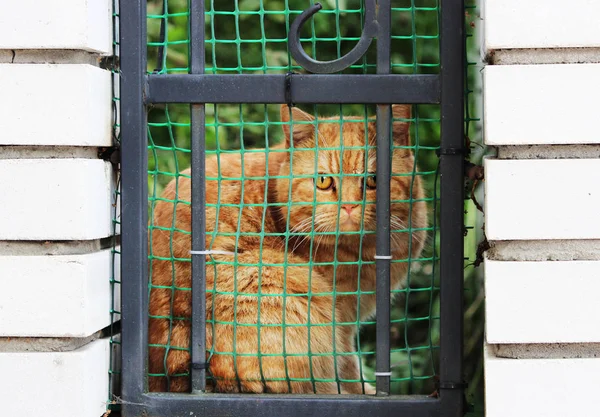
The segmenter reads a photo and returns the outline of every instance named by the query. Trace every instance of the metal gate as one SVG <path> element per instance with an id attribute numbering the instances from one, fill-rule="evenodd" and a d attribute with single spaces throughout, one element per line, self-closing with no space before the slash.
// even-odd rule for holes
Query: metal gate
<path id="1" fill-rule="evenodd" d="M 302 50 L 299 37 L 302 25 L 322 7 L 317 3 L 296 18 L 290 29 L 289 49 L 296 62 L 313 74 L 204 75 L 204 0 L 190 0 L 190 74 L 147 74 L 146 41 L 146 0 L 123 0 L 120 5 L 122 236 L 122 395 L 124 416 L 215 416 L 226 415 L 287 416 L 296 415 L 343 416 L 386 415 L 431 416 L 461 416 L 464 412 L 462 363 L 463 341 L 463 160 L 464 150 L 463 115 L 464 73 L 463 0 L 441 0 L 440 43 L 441 66 L 440 75 L 390 75 L 390 0 L 366 0 L 363 35 L 352 51 L 340 59 L 326 62 L 315 61 Z M 205 103 L 352 103 L 377 104 L 377 176 L 390 179 L 390 128 L 392 103 L 441 104 L 440 176 L 441 180 L 441 254 L 440 367 L 438 397 L 390 395 L 390 289 L 390 181 L 381 181 L 377 188 L 377 307 L 376 396 L 356 395 L 352 396 L 204 394 L 206 366 L 191 366 L 192 394 L 149 393 L 146 382 L 148 325 L 148 251 L 147 108 L 154 103 L 187 103 L 191 104 L 192 199 L 192 251 L 204 251 L 205 234 L 203 216 L 205 209 L 204 161 L 205 157 Z M 193 281 L 192 288 L 192 365 L 205 363 L 205 335 L 204 258 L 196 255 L 192 260 Z M 374 37 L 377 41 L 377 74 L 353 75 L 329 74 L 343 70 L 364 55 Z"/>

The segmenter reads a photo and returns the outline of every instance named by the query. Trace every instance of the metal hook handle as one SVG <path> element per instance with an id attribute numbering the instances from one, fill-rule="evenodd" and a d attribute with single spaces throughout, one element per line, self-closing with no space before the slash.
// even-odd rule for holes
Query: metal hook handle
<path id="1" fill-rule="evenodd" d="M 356 62 L 365 54 L 369 47 L 378 30 L 378 24 L 375 16 L 376 0 L 366 0 L 365 22 L 361 36 L 358 42 L 352 50 L 345 55 L 337 59 L 329 61 L 318 61 L 313 59 L 304 51 L 300 42 L 300 32 L 303 25 L 315 14 L 322 9 L 322 4 L 316 3 L 307 9 L 296 18 L 291 26 L 288 41 L 289 50 L 296 62 L 308 71 L 314 73 L 331 73 L 338 72 L 348 67 Z"/>

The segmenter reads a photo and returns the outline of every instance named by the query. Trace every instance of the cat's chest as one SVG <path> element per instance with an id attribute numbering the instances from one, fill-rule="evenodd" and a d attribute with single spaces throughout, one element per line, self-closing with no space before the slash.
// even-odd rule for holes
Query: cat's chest
<path id="1" fill-rule="evenodd" d="M 338 292 L 354 292 L 358 291 L 371 292 L 375 291 L 377 276 L 377 269 L 374 261 L 354 262 L 345 263 L 341 262 L 315 267 L 322 276 L 330 277 L 335 285 Z M 405 278 L 406 272 L 406 265 L 401 263 L 392 263 L 390 273 L 391 290 L 398 289 L 401 285 Z"/>

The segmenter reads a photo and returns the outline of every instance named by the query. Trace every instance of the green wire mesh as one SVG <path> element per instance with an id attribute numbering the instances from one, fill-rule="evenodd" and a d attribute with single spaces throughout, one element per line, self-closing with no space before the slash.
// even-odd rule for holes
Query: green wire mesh
<path id="1" fill-rule="evenodd" d="M 392 392 L 398 394 L 430 394 L 434 389 L 439 342 L 439 258 L 437 157 L 435 152 L 439 147 L 439 107 L 431 105 L 413 106 L 411 125 L 411 149 L 416 158 L 420 176 L 424 183 L 428 215 L 427 244 L 421 258 L 394 260 L 394 262 L 408 262 L 410 269 L 406 285 L 393 293 L 391 349 L 392 377 Z M 295 65 L 287 50 L 287 32 L 293 19 L 311 3 L 304 1 L 263 0 L 231 1 L 216 0 L 206 3 L 206 73 L 221 74 L 302 72 L 301 68 Z M 227 153 L 250 154 L 266 147 L 267 153 L 278 152 L 271 147 L 283 141 L 282 124 L 279 119 L 279 105 L 206 105 L 206 137 L 207 157 L 220 158 Z M 186 175 L 183 171 L 190 166 L 190 111 L 187 105 L 156 106 L 150 111 L 148 129 L 150 235 L 156 227 L 152 214 L 164 188 L 170 181 Z M 392 1 L 392 72 L 409 74 L 437 73 L 439 69 L 438 1 L 413 1 Z M 159 63 L 160 73 L 184 73 L 188 72 L 189 14 L 187 0 L 148 1 L 148 72 L 155 71 L 159 48 L 164 47 L 163 62 Z M 361 1 L 324 1 L 324 9 L 312 20 L 302 38 L 305 50 L 317 59 L 326 60 L 338 57 L 349 51 L 360 37 L 363 11 Z M 375 347 L 375 324 L 374 320 L 360 321 L 334 322 L 334 326 L 360 326 L 354 354 L 359 357 L 364 381 L 374 383 Z M 316 116 L 362 116 L 361 120 L 317 120 L 312 123 L 360 123 L 374 120 L 374 107 L 358 105 L 301 106 L 310 114 Z M 360 62 L 352 66 L 343 73 L 375 73 L 375 50 L 373 46 Z M 178 262 L 191 262 L 191 258 L 157 257 L 149 246 L 149 258 L 172 262 L 173 269 Z M 235 355 L 235 352 L 218 352 L 214 345 L 207 347 L 210 354 Z M 160 21 L 165 20 L 165 42 L 160 42 Z M 233 234 L 236 240 L 250 234 L 239 229 Z M 167 351 L 183 349 L 169 342 L 163 346 Z M 186 318 L 172 316 L 168 317 L 171 326 Z M 227 235 L 212 226 L 207 235 Z M 393 234 L 414 233 L 414 230 L 396 229 Z M 311 234 L 316 242 L 321 234 L 312 227 Z M 191 234 L 190 230 L 178 229 L 171 234 Z M 171 292 L 191 290 L 173 285 Z M 190 205 L 189 201 L 176 199 L 175 204 Z M 266 207 L 267 201 L 256 201 L 257 206 Z M 207 262 L 207 268 L 216 268 L 215 262 Z M 214 288 L 206 290 L 216 296 L 218 291 Z M 206 180 L 224 181 L 221 176 Z M 244 295 L 234 289 L 233 297 Z M 338 265 L 334 255 L 331 265 Z M 167 376 L 167 372 L 150 376 Z M 220 324 L 214 320 L 207 325 Z M 341 354 L 333 349 L 333 356 Z M 244 326 L 234 321 L 233 326 Z M 402 174 L 412 176 L 414 171 Z"/>
<path id="2" fill-rule="evenodd" d="M 293 67 L 285 43 L 285 34 L 294 15 L 307 6 L 309 2 L 245 1 L 237 2 L 220 1 L 213 3 L 207 2 L 207 72 L 218 73 L 239 72 L 272 73 L 285 72 Z M 432 249 L 425 254 L 432 260 L 423 262 L 418 273 L 413 269 L 410 286 L 396 298 L 392 314 L 395 323 L 392 328 L 394 349 L 392 360 L 394 375 L 393 393 L 428 393 L 437 365 L 439 295 L 437 291 L 437 252 Z M 436 1 L 394 2 L 393 73 L 435 73 L 438 69 L 438 6 Z M 466 397 L 475 402 L 475 409 L 482 415 L 482 380 L 483 290 L 481 274 L 472 267 L 481 233 L 472 227 L 479 222 L 474 204 L 467 204 L 465 255 L 469 258 L 465 270 L 465 354 L 465 375 L 469 385 Z M 207 106 L 207 140 L 209 149 L 240 149 L 243 128 L 245 149 L 261 148 L 269 138 L 281 138 L 277 112 L 272 106 Z M 171 175 L 189 165 L 189 111 L 187 105 L 155 108 L 150 117 L 154 142 L 150 142 L 150 202 L 156 199 Z M 148 2 L 149 72 L 156 67 L 160 21 L 168 21 L 164 60 L 158 66 L 162 73 L 187 73 L 188 51 L 188 13 L 186 0 L 172 0 L 165 6 L 169 13 L 163 14 L 161 0 Z M 313 32 L 317 26 L 325 35 L 333 20 L 337 26 L 328 46 L 311 33 L 305 33 L 304 47 L 321 59 L 338 57 L 358 40 L 361 12 L 360 5 L 329 1 L 318 15 L 328 14 L 325 23 L 320 15 L 310 27 Z M 479 22 L 475 2 L 466 1 L 467 72 L 465 130 L 470 140 L 473 162 L 480 161 L 483 152 L 481 144 L 480 103 L 480 86 L 477 29 Z M 114 296 L 110 309 L 113 324 L 110 330 L 111 354 L 107 411 L 118 411 L 120 406 L 120 300 Z M 420 143 L 426 140 L 435 147 L 439 136 L 438 109 L 432 106 L 418 106 L 419 120 L 413 122 L 413 129 L 419 130 Z M 374 325 L 363 325 L 357 341 L 358 354 L 364 358 L 362 371 L 368 380 L 373 380 Z M 113 294 L 120 294 L 120 249 L 116 238 L 113 245 L 114 266 L 110 281 Z M 234 33 L 247 48 L 254 48 L 250 56 L 244 54 L 242 62 L 235 41 L 233 54 L 224 50 L 227 33 Z M 374 54 L 372 50 L 364 59 L 345 72 L 374 72 Z M 229 28 L 219 29 L 226 35 L 220 35 L 215 25 L 215 16 L 222 14 L 236 20 L 240 30 Z M 114 54 L 118 56 L 118 0 L 113 0 Z M 114 83 L 113 94 L 115 106 L 115 139 L 119 143 L 118 104 L 119 100 L 118 83 Z M 435 157 L 423 164 L 424 152 L 419 152 L 419 165 L 422 170 L 435 168 Z M 119 234 L 118 189 L 115 196 L 114 232 Z M 431 246 L 437 248 L 437 232 L 431 231 L 429 239 Z M 261 68 L 242 66 L 249 58 Z M 437 188 L 429 178 L 427 195 Z M 255 16 L 251 25 L 244 22 L 246 14 Z M 417 282 L 434 284 L 413 290 Z M 331 114 L 340 114 L 338 106 L 330 106 Z M 436 229 L 434 211 L 432 206 L 432 227 Z M 219 48 L 218 65 L 214 65 L 217 55 L 215 46 Z M 351 112 L 360 111 L 364 109 L 353 105 Z"/>

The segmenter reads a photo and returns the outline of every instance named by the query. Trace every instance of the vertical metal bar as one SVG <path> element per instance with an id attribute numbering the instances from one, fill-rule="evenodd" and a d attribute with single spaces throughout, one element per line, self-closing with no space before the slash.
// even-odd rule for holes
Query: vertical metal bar
<path id="1" fill-rule="evenodd" d="M 157 59 L 156 66 L 154 72 L 159 74 L 164 68 L 164 60 L 166 44 L 165 45 L 166 37 L 166 27 L 168 23 L 168 19 L 167 0 L 163 0 L 162 9 L 163 18 L 161 19 L 159 37 L 160 45 L 158 49 Z"/>
<path id="2" fill-rule="evenodd" d="M 192 251 L 205 251 L 205 108 L 204 104 L 191 104 L 191 149 L 192 153 L 191 170 L 192 198 Z M 194 254 L 192 258 L 192 297 L 191 352 L 191 381 L 192 393 L 205 391 L 206 377 L 206 361 L 205 312 L 206 308 L 205 261 L 205 254 Z M 204 0 L 190 0 L 190 40 L 189 49 L 191 74 L 203 74 L 205 65 L 204 48 Z"/>
<path id="3" fill-rule="evenodd" d="M 440 388 L 443 416 L 463 416 L 463 391 L 460 385 L 463 379 L 463 246 L 464 202 L 463 189 L 464 185 L 463 172 L 464 126 L 463 122 L 464 106 L 464 0 L 443 0 L 441 6 L 440 52 L 441 56 L 441 152 L 440 172 L 441 190 L 441 243 L 441 263 L 440 267 L 441 304 Z"/>
<path id="4" fill-rule="evenodd" d="M 377 225 L 376 238 L 376 353 L 376 389 L 377 395 L 384 396 L 389 395 L 390 391 L 390 281 L 390 265 L 391 261 L 390 240 L 390 193 L 391 171 L 391 142 L 390 137 L 391 107 L 387 105 L 377 105 L 377 158 L 376 221 Z M 378 0 L 378 15 L 379 31 L 377 39 L 377 74 L 390 74 L 390 31 L 391 9 L 390 0 Z"/>
<path id="5" fill-rule="evenodd" d="M 143 100 L 146 80 L 146 0 L 131 0 L 121 2 L 119 19 L 121 74 L 121 118 L 124 122 L 121 126 L 121 178 L 122 184 L 121 203 L 121 245 L 122 299 L 127 301 L 122 303 L 122 382 L 123 414 L 129 416 L 136 414 L 143 394 L 146 390 L 147 338 L 148 327 L 147 304 L 148 279 L 147 232 L 148 215 L 147 208 L 148 199 L 147 158 L 147 138 L 146 133 L 147 115 Z"/>

